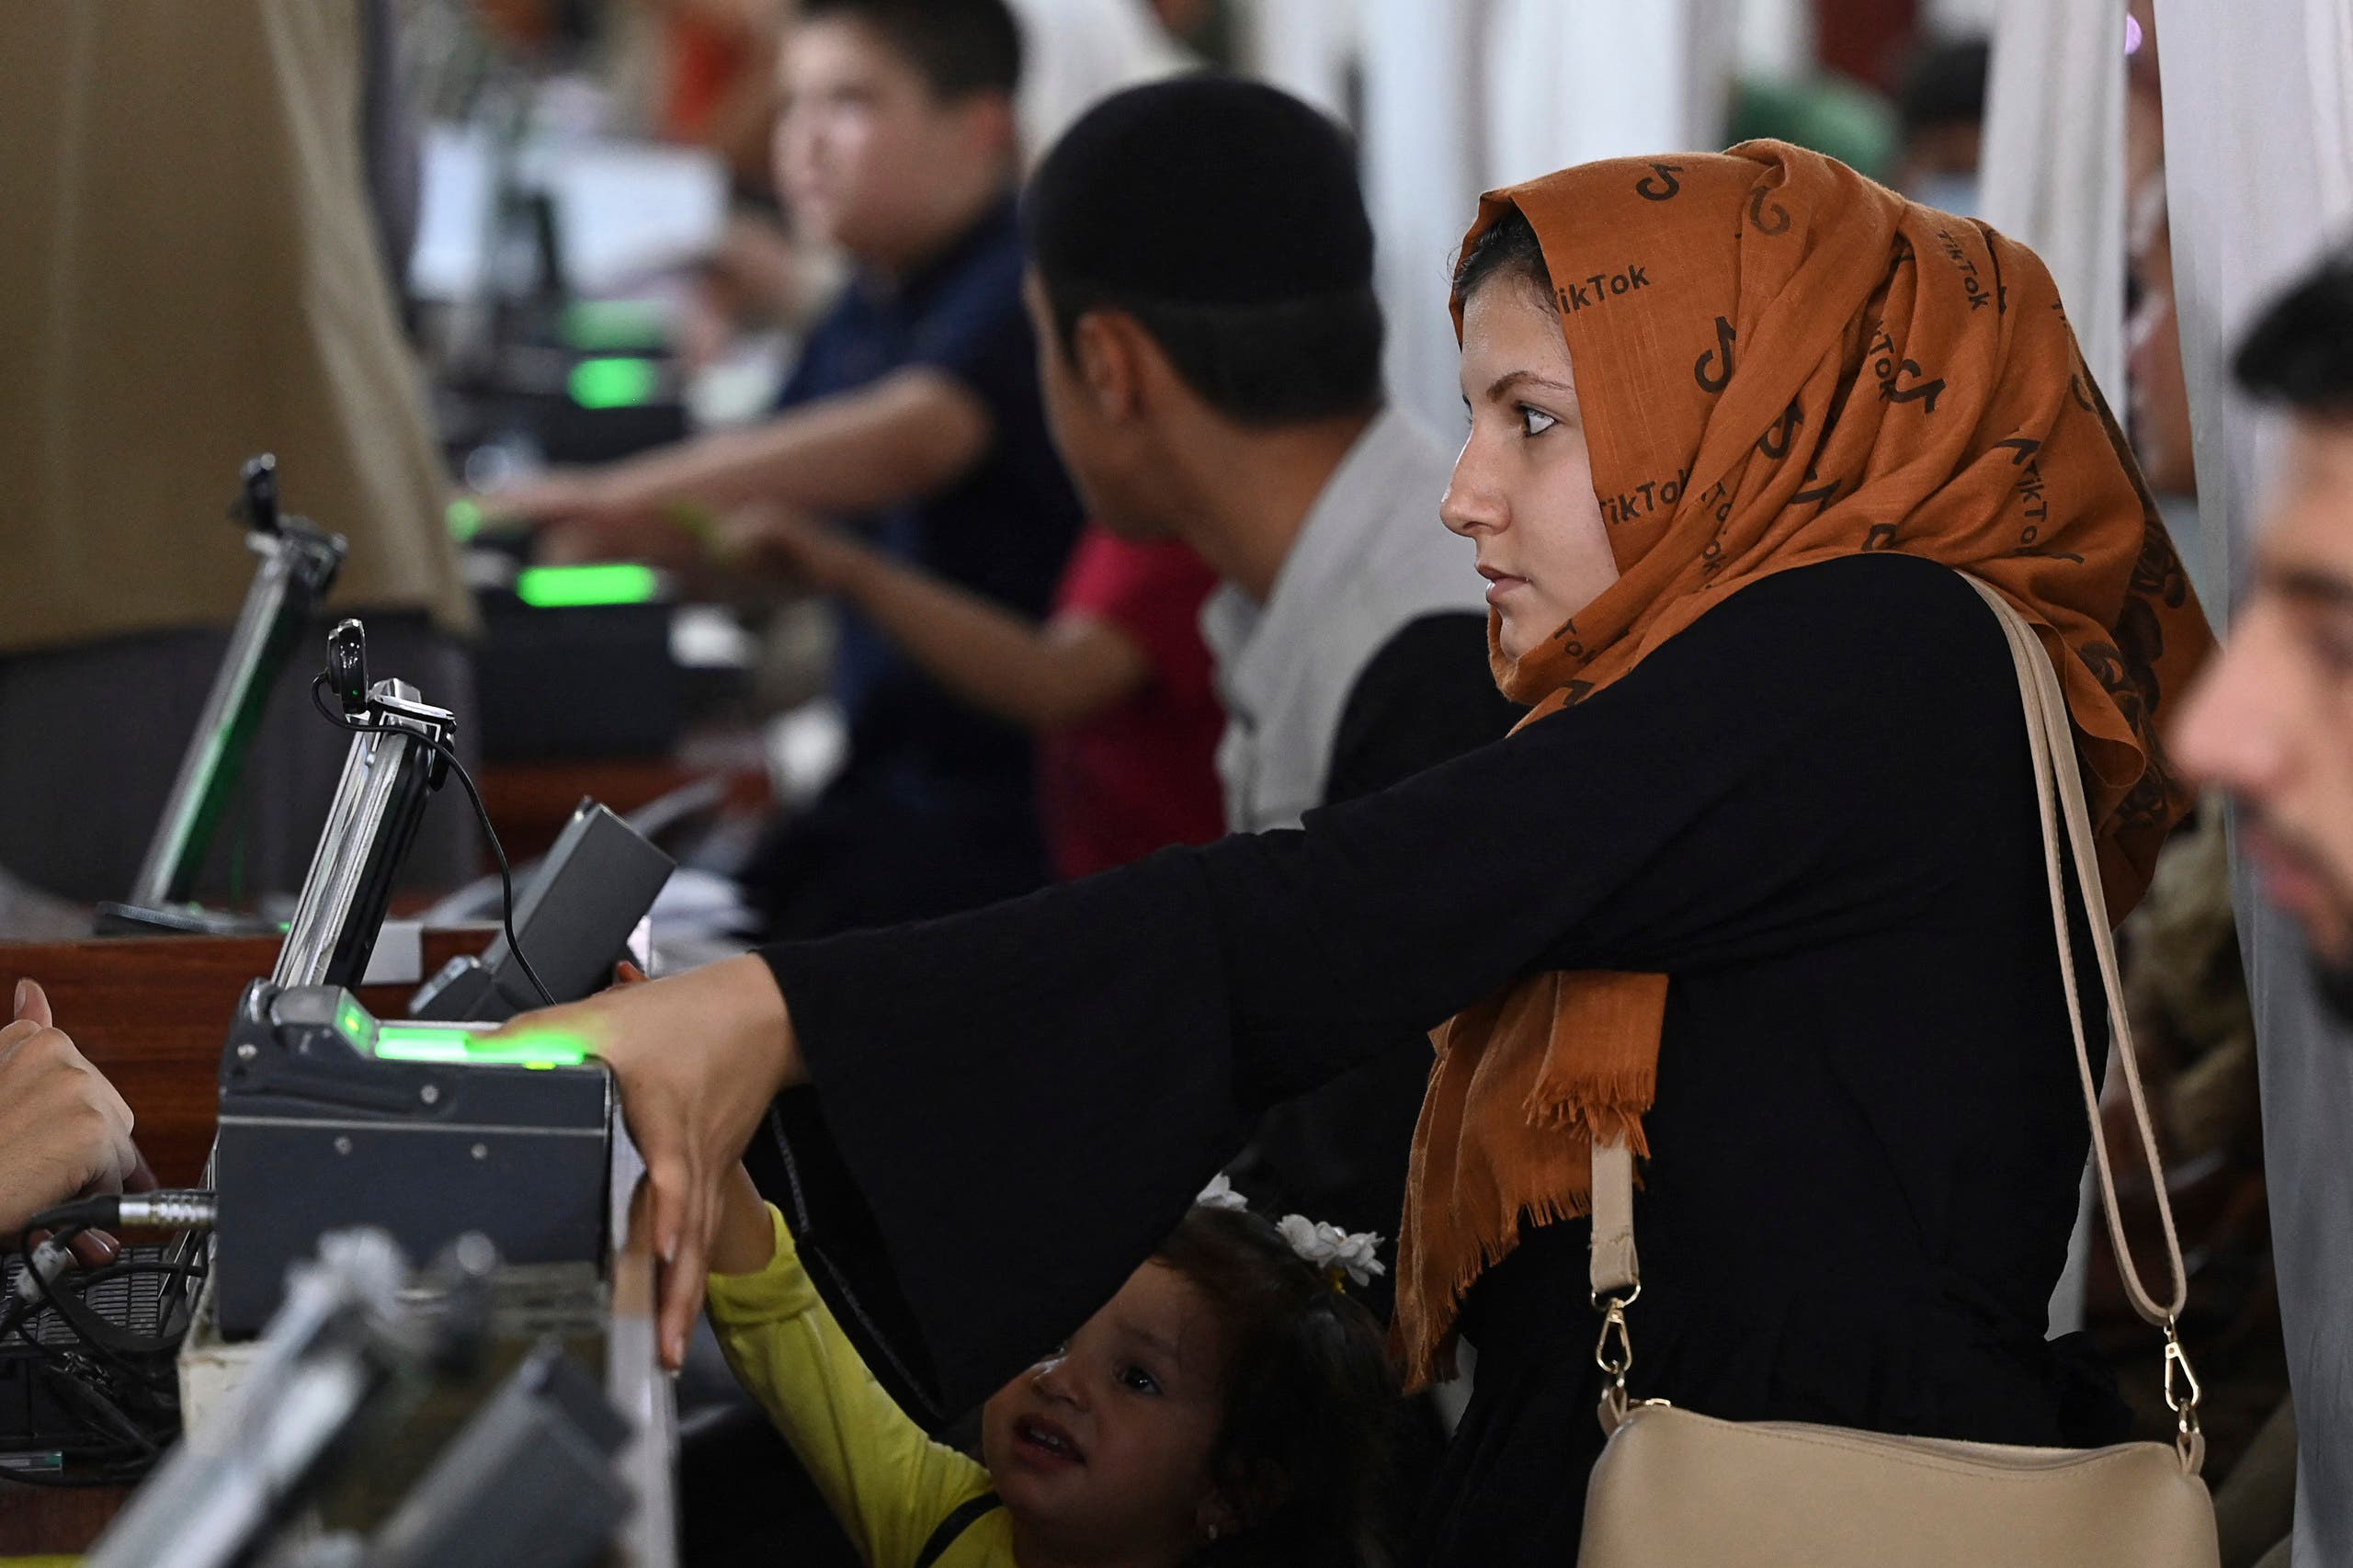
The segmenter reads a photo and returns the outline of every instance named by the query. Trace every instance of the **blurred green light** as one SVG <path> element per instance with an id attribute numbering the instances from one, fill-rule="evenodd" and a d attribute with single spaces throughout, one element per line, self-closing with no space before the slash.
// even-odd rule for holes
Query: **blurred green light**
<path id="1" fill-rule="evenodd" d="M 519 1039 L 485 1040 L 461 1028 L 387 1023 L 378 1028 L 374 1054 L 383 1060 L 479 1065 L 509 1065 L 537 1068 L 579 1065 L 588 1058 L 586 1047 L 576 1036 L 544 1031 Z"/>
<path id="2" fill-rule="evenodd" d="M 450 502 L 446 512 L 446 527 L 452 540 L 461 544 L 471 541 L 481 530 L 485 519 L 481 506 L 471 499 L 460 498 Z"/>
<path id="3" fill-rule="evenodd" d="M 636 563 L 614 562 L 579 565 L 529 567 L 518 572 L 515 585 L 517 597 L 532 608 L 566 608 L 650 603 L 659 596 L 659 575 L 650 567 Z"/>
<path id="4" fill-rule="evenodd" d="M 574 403 L 585 409 L 605 409 L 637 406 L 651 402 L 659 382 L 659 371 L 652 361 L 640 358 L 612 357 L 584 359 L 573 369 L 568 385 Z"/>
<path id="5" fill-rule="evenodd" d="M 638 300 L 579 301 L 564 309 L 562 332 L 567 345 L 582 351 L 605 353 L 657 347 L 664 342 L 669 312 L 660 301 Z"/>

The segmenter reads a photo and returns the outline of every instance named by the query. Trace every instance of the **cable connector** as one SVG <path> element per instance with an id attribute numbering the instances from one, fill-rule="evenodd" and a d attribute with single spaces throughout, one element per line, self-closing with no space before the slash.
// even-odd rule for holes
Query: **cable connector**
<path id="1" fill-rule="evenodd" d="M 213 1228 L 217 1215 L 217 1200 L 213 1191 L 193 1189 L 161 1189 L 150 1192 L 122 1194 L 118 1202 L 118 1215 L 113 1223 L 120 1228 L 184 1230 Z"/>
<path id="2" fill-rule="evenodd" d="M 152 1191 L 88 1197 L 44 1211 L 28 1221 L 28 1231 L 62 1231 L 89 1229 L 176 1230 L 210 1229 L 215 1223 L 217 1210 L 216 1193 L 207 1189 L 160 1189 Z"/>

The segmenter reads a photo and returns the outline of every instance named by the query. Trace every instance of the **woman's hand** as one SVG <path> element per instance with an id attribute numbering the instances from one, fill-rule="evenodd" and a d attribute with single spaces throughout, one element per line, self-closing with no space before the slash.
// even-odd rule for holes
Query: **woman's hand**
<path id="1" fill-rule="evenodd" d="M 771 1100 L 784 1088 L 806 1080 L 785 1002 L 766 962 L 748 955 L 645 983 L 619 986 L 588 1000 L 522 1015 L 497 1032 L 506 1040 L 559 1035 L 605 1061 L 616 1077 L 629 1130 L 648 1167 L 655 1250 L 662 1265 L 659 1319 L 661 1354 L 666 1365 L 678 1368 L 702 1300 L 713 1237 L 722 1211 L 722 1191 Z"/>

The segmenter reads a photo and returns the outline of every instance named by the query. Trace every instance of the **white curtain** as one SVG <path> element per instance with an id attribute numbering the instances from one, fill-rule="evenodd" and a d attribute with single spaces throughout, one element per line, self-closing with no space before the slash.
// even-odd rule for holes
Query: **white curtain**
<path id="1" fill-rule="evenodd" d="M 1358 14 L 1364 0 L 1246 0 L 1239 15 L 1240 62 L 1244 68 L 1337 117 L 1347 112 L 1347 77 L 1358 44 Z M 1451 0 L 1427 0 L 1442 6 Z"/>
<path id="2" fill-rule="evenodd" d="M 1391 383 L 1400 403 L 1437 429 L 1450 430 L 1461 422 L 1454 337 L 1446 307 L 1448 267 L 1482 191 L 1596 158 L 1720 146 L 1734 45 L 1736 0 L 1648 0 L 1633 5 L 1582 0 L 1362 0 L 1350 20 L 1359 27 L 1366 187 L 1380 247 L 1379 280 L 1392 331 Z M 1310 15 L 1348 0 L 1296 0 L 1306 8 L 1284 26 L 1299 32 L 1291 46 L 1309 76 L 1323 51 L 1308 38 Z M 1261 17 L 1293 6 L 1295 0 L 1261 0 Z"/>
<path id="3" fill-rule="evenodd" d="M 2050 267 L 2088 366 L 2113 407 L 2123 407 L 2125 35 L 2121 0 L 2000 0 L 1994 26 L 1981 173 L 1983 217 L 2000 231 L 2033 247 Z"/>
<path id="4" fill-rule="evenodd" d="M 2341 243 L 2353 208 L 2353 0 L 2155 0 L 2175 281 L 2193 423 L 2204 548 L 2216 577 L 2242 589 L 2250 575 L 2247 545 L 2264 474 L 2275 466 L 2277 430 L 2254 415 L 2229 382 L 2228 359 L 2252 314 L 2331 242 Z M 2234 865 L 2234 893 L 2256 1023 L 2272 1235 L 2301 1453 L 2293 1561 L 2298 1568 L 2353 1566 L 2353 1035 L 2325 1018 L 2313 996 L 2297 932 L 2256 896 L 2244 865 Z"/>
<path id="5" fill-rule="evenodd" d="M 1193 62 L 1162 27 L 1143 0 L 1011 0 L 1011 8 L 1023 35 L 1024 65 L 1017 106 L 1025 156 L 1033 167 L 1067 127 L 1101 98 L 1127 87 L 1188 68 Z"/>
<path id="6" fill-rule="evenodd" d="M 1476 105 L 1485 9 L 1474 0 L 1442 6 L 1427 0 L 1370 0 L 1365 17 L 1363 167 L 1367 199 L 1377 238 L 1376 281 L 1388 323 L 1388 381 L 1399 403 L 1435 431 L 1452 433 L 1461 426 L 1456 346 L 1448 302 L 1451 263 L 1483 187 L 1483 161 Z"/>
<path id="7" fill-rule="evenodd" d="M 1512 184 L 1581 162 L 1620 156 L 1719 147 L 1733 39 L 1733 0 L 1649 0 L 1643 4 L 1569 4 L 1560 0 L 1492 0 L 1484 68 L 1486 178 L 1490 185 Z"/>

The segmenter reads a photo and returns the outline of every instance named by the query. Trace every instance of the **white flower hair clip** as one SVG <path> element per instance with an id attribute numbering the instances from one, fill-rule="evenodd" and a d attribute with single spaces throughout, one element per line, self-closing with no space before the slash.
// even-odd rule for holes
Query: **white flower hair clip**
<path id="1" fill-rule="evenodd" d="M 1247 1199 L 1232 1187 L 1229 1177 L 1224 1173 L 1219 1173 L 1194 1200 L 1198 1206 L 1222 1210 L 1247 1210 Z"/>
<path id="2" fill-rule="evenodd" d="M 1336 1289 L 1345 1278 L 1360 1287 L 1370 1286 L 1373 1278 L 1388 1272 L 1376 1254 L 1384 1238 L 1375 1233 L 1346 1233 L 1332 1224 L 1310 1221 L 1302 1215 L 1290 1214 L 1277 1221 L 1277 1230 L 1298 1256 L 1328 1276 Z M 1233 1187 L 1228 1177 L 1221 1172 L 1195 1199 L 1199 1207 L 1247 1211 L 1248 1200 Z"/>
<path id="3" fill-rule="evenodd" d="M 1343 1273 L 1358 1287 L 1370 1286 L 1373 1278 L 1386 1273 L 1385 1266 L 1377 1259 L 1376 1251 L 1382 1238 L 1375 1233 L 1345 1233 L 1328 1223 L 1310 1221 L 1303 1216 L 1290 1213 L 1278 1221 L 1278 1229 L 1298 1255 L 1335 1278 Z"/>

